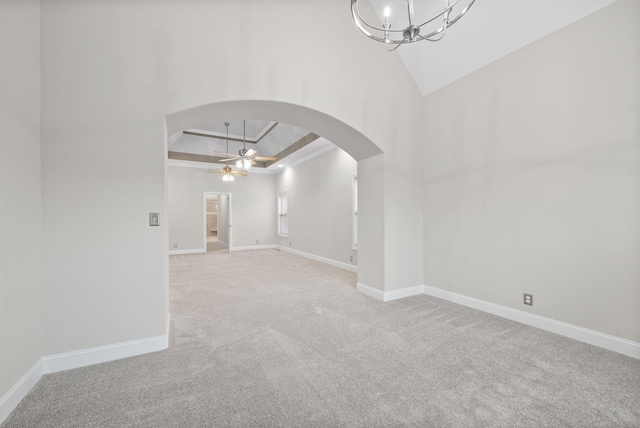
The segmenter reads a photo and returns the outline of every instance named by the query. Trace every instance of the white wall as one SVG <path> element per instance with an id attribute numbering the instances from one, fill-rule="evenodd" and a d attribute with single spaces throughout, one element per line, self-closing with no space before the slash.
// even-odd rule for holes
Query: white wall
<path id="1" fill-rule="evenodd" d="M 348 264 L 357 265 L 357 251 L 353 251 L 352 238 L 352 181 L 357 169 L 356 161 L 340 148 L 334 148 L 305 162 L 287 169 L 277 175 L 277 192 L 288 192 L 288 214 L 289 230 L 288 237 L 278 237 L 277 241 L 278 245 Z"/>
<path id="2" fill-rule="evenodd" d="M 640 2 L 623 0 L 516 52 L 431 95 L 424 98 L 426 184 L 424 194 L 424 274 L 425 284 L 638 342 L 640 338 L 640 77 Z M 523 292 L 534 294 L 534 307 L 522 305 Z"/>
<path id="3" fill-rule="evenodd" d="M 42 3 L 42 121 L 45 243 L 44 247 L 45 309 L 45 353 L 50 354 L 165 334 L 168 309 L 166 277 L 166 222 L 155 228 L 147 226 L 148 212 L 158 212 L 165 218 L 164 174 L 166 153 L 164 125 L 165 115 L 212 103 L 237 100 L 271 100 L 303 106 L 340 121 L 366 136 L 384 151 L 414 145 L 422 98 L 399 58 L 357 32 L 343 0 L 254 2 L 202 1 L 161 2 L 141 0 L 127 2 L 52 0 Z M 410 265 L 406 267 L 422 276 L 421 265 Z M 243 237 L 236 231 L 237 243 L 260 236 Z M 223 121 L 226 117 L 210 117 L 208 121 Z M 376 248 L 384 252 L 384 238 Z M 324 25 L 308 25 L 331 22 L 331 31 Z"/>
<path id="4" fill-rule="evenodd" d="M 169 239 L 169 250 L 204 250 L 204 192 L 232 193 L 232 207 L 233 247 L 255 246 L 257 241 L 262 245 L 275 245 L 276 226 L 275 175 L 255 172 L 251 172 L 245 177 L 235 177 L 234 182 L 223 182 L 220 175 L 203 173 L 203 169 L 175 166 L 168 166 Z M 226 200 L 220 195 L 218 205 L 219 218 L 223 222 L 226 209 Z M 219 239 L 227 243 L 227 238 L 223 230 L 219 230 Z"/>
<path id="5" fill-rule="evenodd" d="M 0 51 L 2 55 L 0 70 L 0 291 L 0 401 L 9 390 L 39 359 L 42 354 L 42 331 L 43 327 L 42 304 L 42 217 L 40 161 L 40 7 L 38 1 L 2 1 L 0 5 Z M 4 416 L 0 405 L 0 423 Z"/>

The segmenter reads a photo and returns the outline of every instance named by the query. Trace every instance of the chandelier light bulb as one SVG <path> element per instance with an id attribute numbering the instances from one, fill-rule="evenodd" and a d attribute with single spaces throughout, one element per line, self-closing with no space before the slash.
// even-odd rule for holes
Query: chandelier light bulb
<path id="1" fill-rule="evenodd" d="M 383 9 L 383 23 L 365 21 L 359 11 L 359 3 L 365 0 L 351 0 L 351 7 L 352 17 L 356 26 L 363 34 L 372 39 L 387 45 L 387 50 L 392 51 L 403 45 L 425 40 L 434 42 L 442 39 L 449 27 L 453 26 L 470 8 L 476 0 L 444 0 L 444 4 L 440 10 L 428 15 L 424 12 L 421 17 L 420 11 L 425 10 L 418 7 L 415 11 L 419 12 L 414 14 L 414 2 L 419 1 L 426 3 L 434 0 L 406 0 L 406 15 L 402 13 L 402 8 L 398 9 L 394 17 L 394 28 L 392 28 L 389 19 L 391 12 L 390 6 Z"/>

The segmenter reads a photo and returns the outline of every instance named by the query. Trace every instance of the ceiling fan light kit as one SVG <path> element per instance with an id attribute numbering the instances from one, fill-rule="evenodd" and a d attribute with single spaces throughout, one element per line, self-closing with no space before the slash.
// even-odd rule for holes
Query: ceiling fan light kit
<path id="1" fill-rule="evenodd" d="M 418 10 L 419 14 L 415 14 L 414 0 L 400 0 L 394 2 L 402 4 L 396 9 L 405 9 L 404 2 L 406 1 L 406 20 L 394 19 L 403 14 L 402 10 L 394 10 L 388 6 L 383 11 L 384 20 L 382 26 L 369 23 L 362 18 L 358 5 L 362 0 L 351 0 L 351 10 L 353 19 L 358 29 L 369 38 L 385 44 L 388 51 L 393 51 L 402 45 L 425 40 L 434 42 L 442 39 L 448 28 L 457 22 L 469 9 L 473 4 L 475 0 L 424 0 L 420 2 L 423 10 Z M 428 11 L 428 5 L 436 10 Z"/>
<path id="2" fill-rule="evenodd" d="M 215 152 L 228 157 L 225 159 L 221 159 L 220 162 L 226 162 L 228 168 L 228 161 L 235 161 L 235 164 L 239 171 L 233 171 L 239 173 L 235 175 L 241 175 L 246 176 L 251 166 L 256 165 L 257 161 L 274 161 L 277 159 L 272 156 L 255 156 L 258 152 L 253 149 L 246 149 L 246 120 L 243 120 L 243 148 L 239 150 L 237 156 L 228 152 L 228 129 L 229 123 L 225 122 L 227 129 L 227 152 Z"/>

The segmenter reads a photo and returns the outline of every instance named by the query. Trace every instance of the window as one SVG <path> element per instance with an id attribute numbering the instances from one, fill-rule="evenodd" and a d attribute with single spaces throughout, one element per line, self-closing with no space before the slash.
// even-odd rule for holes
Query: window
<path id="1" fill-rule="evenodd" d="M 288 236 L 288 196 L 287 192 L 282 192 L 278 194 L 278 236 Z"/>
<path id="2" fill-rule="evenodd" d="M 357 190 L 357 186 L 358 182 L 357 179 L 357 175 L 353 174 L 353 183 L 352 202 L 353 212 L 352 219 L 353 217 L 352 226 L 353 230 L 352 234 L 353 242 L 353 249 L 358 249 L 358 209 Z"/>

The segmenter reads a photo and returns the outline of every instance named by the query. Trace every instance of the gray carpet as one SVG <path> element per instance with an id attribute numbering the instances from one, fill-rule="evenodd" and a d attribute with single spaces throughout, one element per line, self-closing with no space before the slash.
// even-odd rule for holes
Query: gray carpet
<path id="1" fill-rule="evenodd" d="M 1 428 L 26 427 L 527 427 L 640 427 L 640 361 L 431 297 L 418 296 L 384 304 L 355 292 L 355 274 L 275 250 L 171 256 L 171 305 L 172 321 L 170 350 L 45 376 L 5 422 Z"/>
<path id="2" fill-rule="evenodd" d="M 208 241 L 207 244 L 207 252 L 224 253 L 228 253 L 229 251 L 228 246 L 227 246 L 216 240 L 217 241 Z"/>

